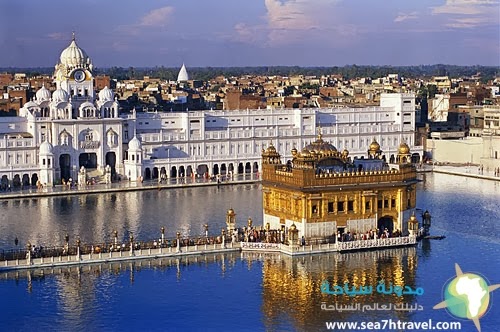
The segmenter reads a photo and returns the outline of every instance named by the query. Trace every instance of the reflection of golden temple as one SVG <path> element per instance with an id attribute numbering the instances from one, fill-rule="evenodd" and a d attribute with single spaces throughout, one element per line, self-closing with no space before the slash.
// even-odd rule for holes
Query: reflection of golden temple
<path id="1" fill-rule="evenodd" d="M 316 256 L 310 256 L 294 257 L 286 255 L 266 255 L 263 264 L 263 303 L 262 308 L 266 330 L 280 330 L 276 325 L 283 317 L 292 321 L 296 331 L 312 331 L 324 329 L 325 321 L 353 321 L 382 314 L 386 318 L 399 319 L 403 321 L 408 321 L 411 314 L 404 311 L 378 312 L 336 311 L 325 311 L 321 309 L 321 303 L 334 304 L 342 306 L 351 304 L 370 305 L 376 303 L 393 305 L 418 303 L 418 297 L 414 295 L 406 295 L 400 296 L 380 294 L 374 291 L 371 295 L 357 296 L 353 297 L 346 295 L 329 295 L 321 292 L 321 284 L 326 281 L 333 285 L 343 285 L 347 283 L 351 286 L 376 286 L 380 280 L 403 287 L 408 286 L 415 288 L 422 285 L 416 285 L 417 256 L 415 247 L 407 247 L 380 251 L 356 252 L 345 254 L 328 254 Z M 243 258 L 252 259 L 252 253 L 244 253 Z"/>
<path id="2" fill-rule="evenodd" d="M 367 158 L 351 158 L 345 148 L 341 153 L 332 145 L 324 141 L 320 134 L 316 140 L 305 147 L 299 153 L 295 147 L 292 151 L 292 159 L 282 164 L 280 155 L 272 144 L 262 152 L 262 182 L 263 192 L 264 224 L 269 223 L 272 229 L 281 229 L 284 225 L 288 230 L 294 223 L 299 232 L 299 239 L 303 236 L 310 238 L 325 237 L 347 233 L 360 235 L 370 231 L 383 233 L 408 235 L 408 220 L 415 209 L 416 201 L 416 168 L 410 163 L 411 155 L 407 143 L 401 143 L 394 163 L 387 163 L 381 156 L 380 146 L 375 139 L 370 145 Z"/>

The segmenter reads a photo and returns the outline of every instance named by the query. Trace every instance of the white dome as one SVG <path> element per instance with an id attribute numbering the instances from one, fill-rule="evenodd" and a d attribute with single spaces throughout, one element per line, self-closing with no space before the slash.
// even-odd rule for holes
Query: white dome
<path id="1" fill-rule="evenodd" d="M 95 108 L 94 104 L 90 103 L 92 102 L 87 101 L 85 102 L 80 105 L 80 109 L 89 108 Z"/>
<path id="2" fill-rule="evenodd" d="M 101 102 L 112 101 L 114 100 L 114 92 L 106 86 L 99 92 L 99 99 Z"/>
<path id="3" fill-rule="evenodd" d="M 128 142 L 128 151 L 138 151 L 142 150 L 142 145 L 138 138 L 135 135 L 132 140 Z"/>
<path id="4" fill-rule="evenodd" d="M 39 154 L 42 155 L 53 155 L 53 147 L 51 143 L 47 141 L 44 141 L 40 146 L 39 150 Z"/>
<path id="5" fill-rule="evenodd" d="M 24 107 L 25 108 L 27 109 L 35 107 L 37 108 L 40 106 L 32 100 L 31 100 L 25 104 Z"/>
<path id="6" fill-rule="evenodd" d="M 52 96 L 52 100 L 56 102 L 66 102 L 69 100 L 69 96 L 67 92 L 66 91 L 59 88 L 59 89 L 53 92 Z"/>
<path id="7" fill-rule="evenodd" d="M 189 81 L 189 76 L 186 69 L 184 62 L 178 74 L 177 82 Z"/>
<path id="8" fill-rule="evenodd" d="M 42 101 L 46 101 L 50 100 L 51 96 L 51 92 L 43 85 L 36 93 L 36 97 L 37 101 L 41 102 Z"/>
<path id="9" fill-rule="evenodd" d="M 86 67 L 87 64 L 90 64 L 90 60 L 84 50 L 79 47 L 76 43 L 74 33 L 73 38 L 69 46 L 63 50 L 60 56 L 60 63 L 65 65 L 69 67 Z"/>

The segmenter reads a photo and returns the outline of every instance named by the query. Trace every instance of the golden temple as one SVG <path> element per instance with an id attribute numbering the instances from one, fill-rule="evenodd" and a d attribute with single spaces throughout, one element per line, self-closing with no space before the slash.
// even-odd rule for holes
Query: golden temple
<path id="1" fill-rule="evenodd" d="M 380 237 L 391 237 L 409 234 L 408 221 L 416 210 L 416 168 L 411 162 L 411 154 L 407 143 L 401 143 L 394 163 L 387 163 L 376 140 L 371 143 L 366 157 L 350 158 L 348 150 L 339 151 L 332 144 L 325 142 L 320 133 L 316 140 L 303 148 L 300 152 L 296 149 L 292 149 L 292 159 L 283 163 L 280 155 L 272 143 L 262 153 L 263 221 L 272 229 L 283 229 L 296 228 L 299 232 L 299 238 L 313 239 L 318 238 L 348 236 L 348 240 L 364 239 L 370 234 Z"/>

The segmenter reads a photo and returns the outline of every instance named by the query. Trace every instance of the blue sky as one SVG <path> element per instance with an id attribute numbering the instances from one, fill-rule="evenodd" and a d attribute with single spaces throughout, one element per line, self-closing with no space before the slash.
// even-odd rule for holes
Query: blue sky
<path id="1" fill-rule="evenodd" d="M 347 64 L 370 65 L 413 65 L 438 63 L 464 65 L 500 65 L 500 0 L 170 0 L 73 0 L 69 1 L 13 0 L 0 0 L 0 67 L 16 66 L 29 67 L 56 65 L 60 52 L 70 43 L 72 31 L 76 31 L 77 44 L 86 51 L 96 67 L 123 66 L 156 66 L 179 67 L 184 61 L 187 66 L 249 66 L 284 65 L 313 66 L 342 66 Z"/>

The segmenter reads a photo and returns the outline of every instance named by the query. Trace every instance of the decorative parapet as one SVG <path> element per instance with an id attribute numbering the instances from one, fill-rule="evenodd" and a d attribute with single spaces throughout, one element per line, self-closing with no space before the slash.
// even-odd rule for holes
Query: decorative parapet
<path id="1" fill-rule="evenodd" d="M 263 171 L 263 182 L 280 183 L 278 184 L 304 188 L 309 187 L 325 186 L 348 185 L 370 184 L 388 182 L 406 182 L 416 180 L 416 169 L 413 167 L 406 167 L 399 169 L 368 171 L 360 171 L 316 174 L 313 169 L 309 170 L 301 169 L 283 170 L 282 167 L 276 167 L 276 169 L 267 169 Z"/>
<path id="2" fill-rule="evenodd" d="M 280 251 L 281 249 L 281 244 L 279 243 L 274 243 L 254 242 L 241 242 L 241 249 L 244 250 L 248 250 L 253 251 L 251 250 L 262 251 Z"/>
<path id="3" fill-rule="evenodd" d="M 347 242 L 341 242 L 337 243 L 338 249 L 340 251 L 356 250 L 363 249 L 378 248 L 398 246 L 411 245 L 417 243 L 416 236 L 405 236 L 403 237 L 385 238 L 369 240 L 349 241 Z"/>

